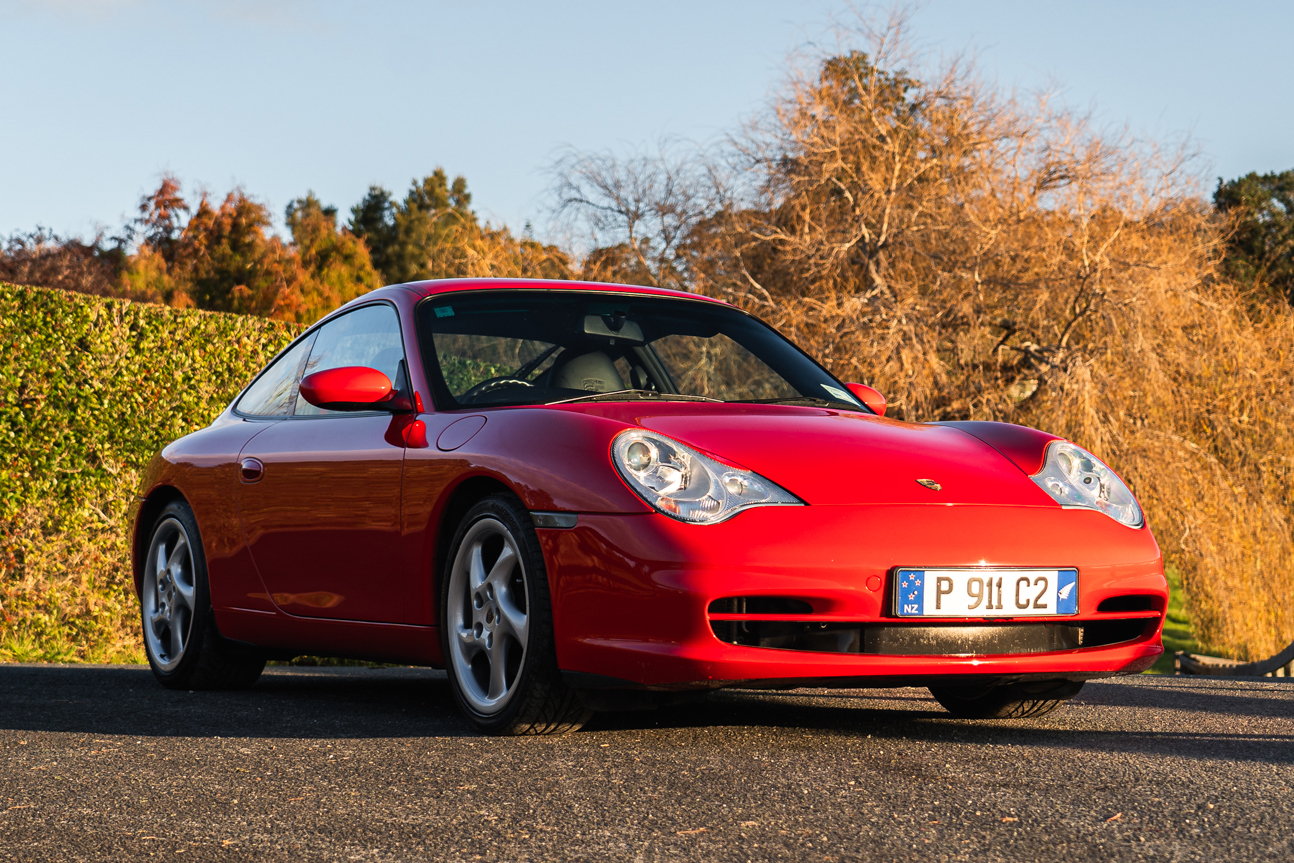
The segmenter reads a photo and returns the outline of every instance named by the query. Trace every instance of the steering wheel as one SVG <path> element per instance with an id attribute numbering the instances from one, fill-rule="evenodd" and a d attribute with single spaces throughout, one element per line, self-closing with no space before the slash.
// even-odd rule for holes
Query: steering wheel
<path id="1" fill-rule="evenodd" d="M 472 387 L 457 398 L 458 401 L 470 400 L 482 395 L 511 386 L 534 387 L 533 383 L 508 376 L 499 376 L 482 381 Z"/>

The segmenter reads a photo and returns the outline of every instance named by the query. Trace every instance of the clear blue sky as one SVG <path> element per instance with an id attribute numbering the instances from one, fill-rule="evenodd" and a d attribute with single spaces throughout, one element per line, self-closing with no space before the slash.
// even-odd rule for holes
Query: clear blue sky
<path id="1" fill-rule="evenodd" d="M 281 214 L 288 201 L 310 189 L 345 213 L 372 182 L 402 193 L 411 180 L 439 166 L 467 177 L 478 213 L 518 229 L 529 218 L 543 235 L 544 167 L 563 144 L 586 149 L 632 147 L 666 136 L 705 141 L 720 135 L 753 111 L 780 85 L 789 52 L 823 36 L 832 16 L 848 16 L 848 5 L 830 0 L 657 0 L 651 4 L 602 2 L 327 2 L 323 0 L 0 0 L 0 235 L 38 225 L 79 234 L 120 224 L 164 170 L 221 195 L 237 183 Z M 911 33 L 931 52 L 977 54 L 981 69 L 1005 87 L 1042 88 L 1057 84 L 1066 102 L 1147 137 L 1195 136 L 1210 175 L 1294 169 L 1294 89 L 1289 64 L 1294 2 L 998 2 L 931 0 L 918 8 Z"/>

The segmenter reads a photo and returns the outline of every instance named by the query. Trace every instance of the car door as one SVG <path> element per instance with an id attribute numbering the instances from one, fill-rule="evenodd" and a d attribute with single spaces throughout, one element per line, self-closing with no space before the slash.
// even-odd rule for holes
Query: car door
<path id="1" fill-rule="evenodd" d="M 399 420 L 388 411 L 338 412 L 313 407 L 296 393 L 290 416 L 257 435 L 241 452 L 243 467 L 239 498 L 240 514 L 251 555 L 274 603 L 284 611 L 297 616 L 381 622 L 404 622 L 406 604 L 400 547 L 401 481 L 404 445 L 393 429 Z M 375 302 L 328 321 L 318 330 L 297 381 L 314 372 L 346 366 L 368 366 L 384 372 L 397 387 L 407 386 L 399 318 L 393 305 Z"/>

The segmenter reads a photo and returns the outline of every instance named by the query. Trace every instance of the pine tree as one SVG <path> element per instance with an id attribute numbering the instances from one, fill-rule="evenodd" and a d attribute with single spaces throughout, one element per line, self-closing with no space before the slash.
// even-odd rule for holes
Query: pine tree
<path id="1" fill-rule="evenodd" d="M 1232 218 L 1232 231 L 1228 239 L 1224 268 L 1231 277 L 1260 289 L 1279 294 L 1294 303 L 1294 169 L 1260 175 L 1253 172 L 1229 182 L 1219 181 L 1213 200 L 1217 209 Z"/>

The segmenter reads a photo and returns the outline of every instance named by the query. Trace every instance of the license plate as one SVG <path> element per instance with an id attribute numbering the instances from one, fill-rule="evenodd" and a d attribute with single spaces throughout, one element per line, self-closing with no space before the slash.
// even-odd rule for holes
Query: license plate
<path id="1" fill-rule="evenodd" d="M 895 572 L 894 610 L 901 617 L 1004 617 L 1072 615 L 1077 613 L 1077 569 L 1023 569 L 1001 570 L 977 569 L 925 569 L 903 568 Z"/>

